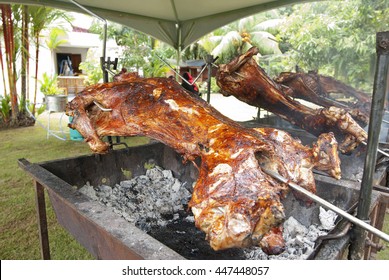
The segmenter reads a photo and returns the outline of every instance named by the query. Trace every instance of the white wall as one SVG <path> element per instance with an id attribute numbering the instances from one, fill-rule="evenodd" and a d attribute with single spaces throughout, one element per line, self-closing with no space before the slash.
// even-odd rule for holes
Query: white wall
<path id="1" fill-rule="evenodd" d="M 41 45 L 39 49 L 38 80 L 40 80 L 45 72 L 52 75 L 55 73 L 57 63 L 56 58 L 56 53 L 62 53 L 60 52 L 68 53 L 81 54 L 82 61 L 86 60 L 88 50 L 92 48 L 94 53 L 100 56 L 102 55 L 102 42 L 97 34 L 69 32 L 67 36 L 68 42 L 57 49 L 53 52 L 45 46 L 45 37 L 41 38 Z M 32 44 L 30 47 L 29 83 L 29 91 L 27 95 L 29 100 L 33 100 L 35 89 L 35 48 Z M 109 55 L 112 59 L 119 56 L 119 49 L 113 40 L 107 41 L 107 58 Z M 44 96 L 40 91 L 40 85 L 38 81 L 37 90 L 37 102 L 41 103 Z M 0 95 L 4 97 L 4 90 L 3 81 L 0 77 Z M 20 82 L 18 82 L 18 92 L 20 95 Z M 20 60 L 17 63 L 18 70 L 20 67 Z M 4 47 L 2 48 L 3 54 L 5 53 Z M 5 56 L 4 59 L 4 64 L 5 63 Z M 1 75 L 1 68 L 0 73 Z"/>

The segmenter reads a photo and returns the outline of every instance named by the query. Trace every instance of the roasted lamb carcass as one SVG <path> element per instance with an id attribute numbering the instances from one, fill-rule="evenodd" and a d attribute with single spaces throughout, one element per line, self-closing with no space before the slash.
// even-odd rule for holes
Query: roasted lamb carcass
<path id="1" fill-rule="evenodd" d="M 282 249 L 282 243 L 277 233 L 284 218 L 284 211 L 281 200 L 287 191 L 287 186 L 270 177 L 262 171 L 261 165 L 278 173 L 293 181 L 298 182 L 311 191 L 315 191 L 315 184 L 311 171 L 313 167 L 328 170 L 334 177 L 339 177 L 340 173 L 335 141 L 331 134 L 324 135 L 313 148 L 304 147 L 284 132 L 270 129 L 254 129 L 244 128 L 221 114 L 201 99 L 192 95 L 171 79 L 155 78 L 145 79 L 126 73 L 115 82 L 87 87 L 68 104 L 66 113 L 74 118 L 70 126 L 79 131 L 95 153 L 105 153 L 110 146 L 100 139 L 104 136 L 122 136 L 145 135 L 160 141 L 173 148 L 186 160 L 194 163 L 195 159 L 200 158 L 199 175 L 193 190 L 190 206 L 195 218 L 196 226 L 205 232 L 212 248 L 216 250 L 253 245 L 260 245 L 268 253 L 279 253 Z M 295 158 L 295 162 L 283 162 L 288 158 Z M 100 110 L 103 107 L 111 111 Z M 286 143 L 293 146 L 292 150 Z M 260 242 L 265 237 L 266 242 Z"/>
<path id="2" fill-rule="evenodd" d="M 303 99 L 324 107 L 329 107 L 333 106 L 342 108 L 354 118 L 360 125 L 365 126 L 368 124 L 371 104 L 371 99 L 368 95 L 349 86 L 331 77 L 317 74 L 316 72 L 311 71 L 307 73 L 297 72 L 298 73 L 289 72 L 284 72 L 274 79 L 277 83 L 282 85 L 281 89 L 286 94 L 292 97 Z M 357 102 L 342 102 L 331 99 L 331 93 L 341 93 L 348 97 L 352 97 Z"/>
<path id="3" fill-rule="evenodd" d="M 250 105 L 263 108 L 298 126 L 316 136 L 326 132 L 333 132 L 339 143 L 339 149 L 344 153 L 349 153 L 367 139 L 367 134 L 344 109 L 333 107 L 318 109 L 313 109 L 303 105 L 299 102 L 294 100 L 283 92 L 280 85 L 273 81 L 255 61 L 252 57 L 258 53 L 258 48 L 253 47 L 244 54 L 234 59 L 228 64 L 220 65 L 216 77 L 217 83 L 224 95 L 232 95 L 244 102 Z"/>

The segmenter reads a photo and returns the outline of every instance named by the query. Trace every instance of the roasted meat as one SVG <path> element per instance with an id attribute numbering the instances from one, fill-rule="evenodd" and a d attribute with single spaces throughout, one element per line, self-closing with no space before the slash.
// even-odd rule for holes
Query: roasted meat
<path id="1" fill-rule="evenodd" d="M 263 246 L 265 251 L 271 253 L 279 253 L 282 249 L 278 237 L 272 233 L 277 232 L 285 217 L 281 200 L 287 191 L 287 186 L 277 181 L 262 171 L 261 166 L 271 169 L 310 190 L 315 192 L 315 183 L 311 171 L 313 167 L 326 170 L 333 176 L 339 179 L 340 173 L 336 142 L 332 134 L 325 135 L 311 148 L 305 147 L 282 131 L 271 129 L 253 129 L 245 128 L 221 114 L 203 100 L 187 92 L 176 82 L 170 79 L 158 78 L 144 79 L 126 72 L 114 82 L 87 87 L 69 103 L 65 112 L 74 118 L 70 126 L 81 133 L 92 150 L 97 153 L 106 153 L 110 146 L 100 139 L 104 136 L 122 136 L 145 135 L 160 141 L 173 148 L 183 156 L 184 161 L 190 161 L 198 167 L 199 173 L 189 206 L 194 214 L 196 226 L 204 232 L 214 250 L 255 245 Z M 259 243 L 265 235 L 267 242 Z"/>
<path id="2" fill-rule="evenodd" d="M 307 73 L 297 72 L 299 73 L 288 72 L 284 72 L 274 79 L 274 81 L 282 85 L 281 89 L 286 94 L 292 97 L 303 99 L 324 107 L 329 107 L 333 106 L 342 108 L 354 118 L 360 125 L 365 126 L 368 124 L 371 103 L 371 99 L 368 95 L 353 88 L 331 77 L 317 74 L 316 72 L 311 71 Z M 348 97 L 351 97 L 357 101 L 353 102 L 336 101 L 331 98 L 331 93 L 341 93 Z"/>
<path id="3" fill-rule="evenodd" d="M 298 126 L 314 135 L 318 136 L 323 133 L 329 132 L 333 132 L 339 143 L 339 149 L 344 153 L 349 153 L 359 145 L 363 141 L 367 140 L 367 134 L 344 109 L 338 108 L 333 106 L 328 108 L 314 109 L 308 107 L 293 99 L 282 91 L 281 86 L 271 79 L 252 57 L 258 53 L 258 48 L 253 47 L 244 54 L 234 59 L 228 64 L 220 65 L 216 77 L 217 83 L 224 95 L 232 95 L 244 102 L 250 105 L 263 108 Z"/>

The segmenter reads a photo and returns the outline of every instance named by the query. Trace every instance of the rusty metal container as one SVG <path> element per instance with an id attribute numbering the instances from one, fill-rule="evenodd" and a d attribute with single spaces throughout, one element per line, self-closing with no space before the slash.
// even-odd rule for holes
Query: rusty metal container
<path id="1" fill-rule="evenodd" d="M 19 159 L 19 166 L 32 176 L 37 190 L 37 202 L 38 216 L 40 220 L 42 257 L 50 258 L 45 221 L 43 189 L 46 189 L 55 212 L 59 223 L 67 230 L 90 252 L 98 259 L 180 259 L 191 258 L 210 259 L 241 258 L 231 253 L 225 251 L 217 253 L 209 249 L 199 255 L 189 255 L 190 249 L 181 249 L 165 240 L 160 241 L 132 225 L 106 207 L 80 193 L 76 190 L 88 182 L 92 185 L 105 184 L 114 184 L 126 179 L 129 171 L 134 177 L 145 173 L 145 164 L 151 160 L 163 168 L 172 170 L 175 177 L 190 184 L 196 180 L 198 173 L 191 163 L 184 165 L 181 156 L 170 148 L 160 143 L 153 142 L 147 145 L 112 151 L 104 155 L 89 155 L 37 163 L 31 163 L 24 159 Z M 355 204 L 358 198 L 359 182 L 349 180 L 337 180 L 321 175 L 316 175 L 317 187 L 317 194 L 328 201 L 341 208 L 347 210 Z M 346 234 L 338 238 L 322 241 L 310 258 L 315 259 L 337 259 L 344 258 L 351 238 Z M 288 195 L 284 202 L 287 216 L 293 215 L 301 223 L 307 226 L 317 221 L 319 207 L 315 205 L 307 208 L 294 199 L 293 195 Z M 381 201 L 379 192 L 374 192 L 372 202 L 373 215 Z M 177 233 L 173 231 L 164 233 L 168 240 L 177 240 Z M 332 232 L 343 231 L 344 224 L 340 223 Z M 381 224 L 383 217 L 372 221 Z M 191 227 L 195 230 L 194 223 Z"/>

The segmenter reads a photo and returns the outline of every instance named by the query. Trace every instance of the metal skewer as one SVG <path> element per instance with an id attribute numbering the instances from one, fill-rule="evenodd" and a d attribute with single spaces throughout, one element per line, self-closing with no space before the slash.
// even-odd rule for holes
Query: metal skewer
<path id="1" fill-rule="evenodd" d="M 389 154 L 385 152 L 380 149 L 377 149 L 378 152 L 387 157 L 389 157 Z M 367 146 L 367 143 L 364 141 L 361 142 L 361 143 L 366 146 Z"/>
<path id="2" fill-rule="evenodd" d="M 104 108 L 101 104 L 94 100 L 93 102 L 98 108 L 104 112 L 109 112 L 113 110 L 110 108 Z"/>
<path id="3" fill-rule="evenodd" d="M 379 230 L 357 218 L 351 215 L 345 211 L 339 208 L 323 199 L 316 195 L 310 192 L 298 185 L 290 181 L 284 177 L 273 171 L 261 168 L 265 173 L 278 180 L 289 185 L 293 189 L 305 195 L 317 203 L 333 211 L 339 215 L 345 218 L 351 222 L 372 233 L 379 237 L 389 243 L 389 235 Z"/>

